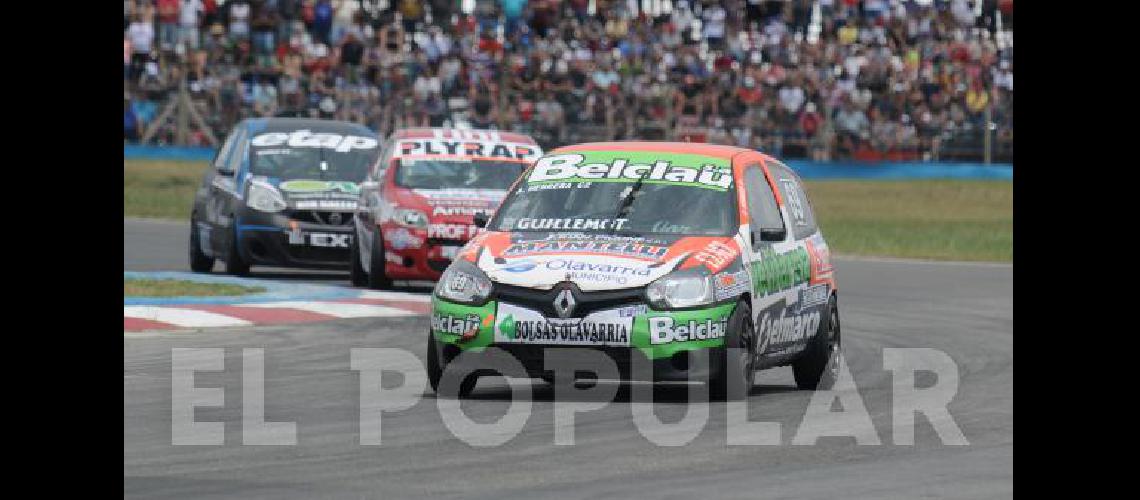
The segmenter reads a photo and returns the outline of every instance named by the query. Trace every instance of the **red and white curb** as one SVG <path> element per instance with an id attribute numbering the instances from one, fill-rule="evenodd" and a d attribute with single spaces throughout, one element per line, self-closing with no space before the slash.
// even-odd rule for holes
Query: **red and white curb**
<path id="1" fill-rule="evenodd" d="M 225 327 L 315 322 L 346 318 L 379 317 L 395 317 L 425 315 L 430 312 L 430 296 L 426 294 L 378 291 L 364 291 L 357 298 L 305 301 L 279 301 L 222 305 L 134 305 L 124 306 L 124 331 L 165 330 L 193 328 Z"/>

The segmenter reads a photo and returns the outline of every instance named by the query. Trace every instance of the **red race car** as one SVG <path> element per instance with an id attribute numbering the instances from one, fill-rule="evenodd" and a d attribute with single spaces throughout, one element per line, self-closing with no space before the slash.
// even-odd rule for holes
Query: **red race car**
<path id="1" fill-rule="evenodd" d="M 437 280 L 464 244 L 479 231 L 472 221 L 476 214 L 490 216 L 502 200 L 513 181 L 544 153 L 535 141 L 526 135 L 496 131 L 416 128 L 395 131 L 388 139 L 378 160 L 361 186 L 361 196 L 354 223 L 356 237 L 351 247 L 351 278 L 353 285 L 380 289 L 390 287 L 393 280 Z"/>

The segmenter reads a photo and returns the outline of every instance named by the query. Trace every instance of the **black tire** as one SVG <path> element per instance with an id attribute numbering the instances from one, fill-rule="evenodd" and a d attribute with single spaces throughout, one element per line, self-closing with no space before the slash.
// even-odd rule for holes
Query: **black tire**
<path id="1" fill-rule="evenodd" d="M 795 380 L 798 387 L 804 390 L 827 389 L 833 385 L 838 375 L 838 365 L 841 352 L 841 334 L 839 316 L 836 298 L 833 294 L 829 301 L 825 316 L 821 321 L 816 334 L 810 342 L 804 353 L 792 364 Z"/>
<path id="2" fill-rule="evenodd" d="M 350 251 L 350 281 L 353 286 L 361 287 L 367 285 L 367 275 L 364 271 L 361 262 L 359 250 L 360 241 L 353 241 Z"/>
<path id="3" fill-rule="evenodd" d="M 439 395 L 439 386 L 448 363 L 449 359 L 440 359 L 443 347 L 439 342 L 435 340 L 434 333 L 429 332 L 428 347 L 426 367 L 429 384 L 433 392 Z M 477 373 L 469 373 L 460 384 L 458 395 L 459 398 L 466 398 L 471 394 L 477 383 L 479 376 Z"/>
<path id="4" fill-rule="evenodd" d="M 433 392 L 438 393 L 439 384 L 442 377 L 443 370 L 443 366 L 440 362 L 439 358 L 440 344 L 435 340 L 434 333 L 429 331 L 429 336 L 427 344 L 427 353 L 426 370 L 430 386 Z"/>
<path id="5" fill-rule="evenodd" d="M 385 270 L 385 258 L 383 244 L 382 233 L 378 227 L 372 227 L 373 238 L 373 242 L 370 254 L 370 271 L 367 275 L 367 284 L 370 288 L 379 290 L 392 288 L 392 281 L 386 277 Z"/>
<path id="6" fill-rule="evenodd" d="M 193 216 L 191 219 L 191 231 L 188 248 L 189 260 L 189 264 L 192 271 L 202 273 L 207 273 L 212 271 L 215 263 L 215 259 L 206 255 L 201 251 L 200 238 L 196 220 Z"/>
<path id="7" fill-rule="evenodd" d="M 231 237 L 230 243 L 226 258 L 224 261 L 225 273 L 237 276 L 243 276 L 248 274 L 250 270 L 250 263 L 246 262 L 241 256 L 239 249 L 237 234 L 235 229 Z"/>
<path id="8" fill-rule="evenodd" d="M 736 401 L 747 398 L 753 386 L 755 378 L 755 334 L 750 307 L 746 301 L 740 301 L 729 319 L 724 352 L 720 370 L 709 382 L 710 397 L 714 400 Z"/>

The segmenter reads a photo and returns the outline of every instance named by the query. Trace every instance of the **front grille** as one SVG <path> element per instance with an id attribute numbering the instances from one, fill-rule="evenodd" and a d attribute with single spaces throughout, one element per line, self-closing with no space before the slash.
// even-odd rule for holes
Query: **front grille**
<path id="1" fill-rule="evenodd" d="M 574 289 L 574 298 L 577 304 L 574 311 L 574 317 L 582 317 L 596 311 L 620 306 L 644 303 L 643 293 L 645 287 L 627 288 L 628 289 L 585 292 Z M 557 313 L 554 308 L 555 299 L 561 288 L 557 286 L 549 290 L 541 290 L 511 285 L 495 284 L 494 297 L 500 300 L 541 312 L 548 317 L 557 317 Z"/>
<path id="2" fill-rule="evenodd" d="M 468 242 L 465 240 L 456 239 L 434 238 L 427 238 L 427 244 L 431 246 L 456 246 L 460 247 L 464 246 Z"/>
<path id="3" fill-rule="evenodd" d="M 349 258 L 349 249 L 339 248 L 334 248 L 314 247 L 306 245 L 292 245 L 287 247 L 288 252 L 292 258 L 300 260 L 312 261 L 335 262 L 347 262 Z"/>
<path id="4" fill-rule="evenodd" d="M 302 222 L 319 224 L 324 225 L 351 226 L 353 222 L 354 212 L 348 211 L 327 211 L 305 210 L 291 210 L 288 215 L 292 219 Z M 339 214 L 340 220 L 338 223 L 334 224 L 332 219 L 335 219 L 334 213 Z"/>
<path id="5" fill-rule="evenodd" d="M 642 355 L 639 350 L 627 347 L 607 346 L 576 346 L 572 347 L 558 346 L 527 345 L 504 343 L 497 343 L 492 346 L 503 350 L 519 361 L 527 372 L 533 374 L 545 372 L 545 353 L 548 349 L 562 352 L 573 353 L 588 350 L 600 352 L 612 360 L 618 368 L 619 373 L 623 378 L 628 377 L 633 355 Z M 590 366 L 582 365 L 582 369 L 589 371 Z"/>

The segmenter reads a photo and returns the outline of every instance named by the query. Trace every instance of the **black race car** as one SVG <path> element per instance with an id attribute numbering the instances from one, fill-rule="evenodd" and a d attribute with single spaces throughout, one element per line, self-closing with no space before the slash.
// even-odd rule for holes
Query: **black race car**
<path id="1" fill-rule="evenodd" d="M 380 141 L 377 135 L 362 125 L 335 121 L 289 118 L 258 118 L 242 120 L 231 132 L 216 155 L 197 192 L 192 210 L 189 255 L 191 269 L 200 273 L 212 270 L 215 260 L 222 260 L 227 274 L 246 274 L 252 264 L 292 267 L 347 268 L 353 235 L 353 220 L 360 192 L 359 185 L 378 156 Z"/>

